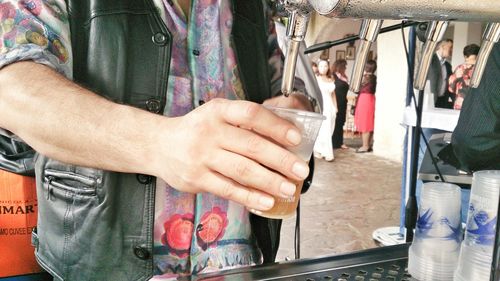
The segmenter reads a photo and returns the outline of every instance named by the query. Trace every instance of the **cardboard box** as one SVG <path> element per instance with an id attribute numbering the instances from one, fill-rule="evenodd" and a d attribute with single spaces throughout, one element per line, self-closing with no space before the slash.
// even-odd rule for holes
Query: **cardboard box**
<path id="1" fill-rule="evenodd" d="M 0 170 L 0 277 L 20 275 L 42 272 L 42 270 L 36 261 L 34 254 L 34 248 L 31 244 L 31 233 L 37 222 L 37 204 L 35 178 L 23 176 Z"/>

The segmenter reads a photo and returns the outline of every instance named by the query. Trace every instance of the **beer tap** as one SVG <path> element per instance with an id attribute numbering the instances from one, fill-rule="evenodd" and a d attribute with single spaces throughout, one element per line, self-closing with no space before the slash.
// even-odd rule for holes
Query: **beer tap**
<path id="1" fill-rule="evenodd" d="M 414 85 L 415 89 L 420 90 L 424 90 L 427 79 L 428 72 L 430 67 L 431 61 L 437 46 L 438 42 L 442 39 L 447 28 L 449 23 L 448 21 L 433 21 L 428 27 L 426 35 L 426 41 L 423 48 L 422 55 L 419 66 L 417 72 Z"/>
<path id="2" fill-rule="evenodd" d="M 283 72 L 282 85 L 281 89 L 283 94 L 287 96 L 293 91 L 294 79 L 297 59 L 300 43 L 303 41 L 307 31 L 307 28 L 312 8 L 307 0 L 284 0 L 282 3 L 289 14 L 289 20 L 286 33 L 289 43 L 287 50 Z"/>
<path id="3" fill-rule="evenodd" d="M 379 32 L 382 24 L 384 20 L 366 19 L 362 23 L 359 36 L 360 40 L 360 44 L 357 53 L 356 57 L 357 59 L 354 66 L 351 78 L 350 85 L 350 90 L 356 93 L 359 92 L 361 84 L 365 66 L 372 43 L 376 41 Z"/>
<path id="4" fill-rule="evenodd" d="M 321 15 L 328 17 L 344 18 L 381 19 L 414 19 L 435 21 L 436 29 L 435 35 L 439 35 L 441 30 L 445 30 L 449 20 L 466 21 L 477 21 L 500 22 L 500 0 L 482 0 L 472 6 L 469 0 L 425 1 L 424 5 L 421 0 L 392 0 L 382 1 L 350 0 L 279 0 L 289 14 L 289 23 L 287 29 L 287 37 L 289 41 L 283 74 L 282 91 L 285 96 L 289 95 L 293 89 L 295 70 L 300 42 L 304 40 L 311 12 L 315 10 Z M 419 69 L 425 73 L 419 74 L 419 78 L 424 80 L 419 86 L 423 85 L 426 77 L 422 74 L 427 74 L 428 66 L 423 63 Z M 372 33 L 368 30 L 365 38 L 369 39 L 370 34 L 376 37 L 376 33 Z M 367 43 L 361 47 L 366 50 Z M 373 23 L 376 30 L 378 24 Z M 360 62 L 357 67 L 362 67 Z M 432 46 L 428 46 L 428 52 Z M 365 59 L 366 55 L 361 57 Z"/>
<path id="5" fill-rule="evenodd" d="M 499 22 L 500 14 L 500 1 L 496 0 L 483 0 L 479 1 L 461 0 L 399 0 L 369 1 L 365 0 L 309 0 L 312 7 L 320 14 L 328 17 L 343 18 L 380 19 L 401 19 L 412 20 L 435 21 L 449 21 L 453 20 L 458 21 L 485 22 Z"/>
<path id="6" fill-rule="evenodd" d="M 488 59 L 494 45 L 494 44 L 498 42 L 500 38 L 500 23 L 489 23 L 483 35 L 483 40 L 481 48 L 477 58 L 477 60 L 472 77 L 470 83 L 471 87 L 476 88 L 478 87 L 481 81 L 486 65 Z"/>

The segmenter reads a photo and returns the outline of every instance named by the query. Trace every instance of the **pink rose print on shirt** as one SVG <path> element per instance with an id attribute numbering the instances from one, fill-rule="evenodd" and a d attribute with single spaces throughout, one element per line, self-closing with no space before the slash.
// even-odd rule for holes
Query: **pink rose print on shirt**
<path id="1" fill-rule="evenodd" d="M 10 19 L 14 19 L 16 12 L 15 8 L 12 4 L 7 2 L 8 3 L 0 3 L 0 20 Z"/>
<path id="2" fill-rule="evenodd" d="M 165 232 L 162 238 L 162 243 L 167 246 L 168 246 L 171 253 L 181 258 L 187 257 L 189 253 L 194 226 L 193 222 L 194 218 L 193 214 L 189 213 L 182 215 L 176 214 L 172 216 L 169 220 L 164 223 L 164 228 Z"/>
<path id="3" fill-rule="evenodd" d="M 19 3 L 20 8 L 25 8 L 35 15 L 37 16 L 41 13 L 42 7 L 42 0 L 20 0 Z"/>
<path id="4" fill-rule="evenodd" d="M 196 229 L 197 242 L 200 247 L 205 250 L 209 247 L 215 247 L 218 241 L 223 237 L 225 230 L 228 224 L 227 213 L 222 211 L 219 207 L 214 207 L 211 212 L 206 212 L 202 217 L 199 224 Z"/>

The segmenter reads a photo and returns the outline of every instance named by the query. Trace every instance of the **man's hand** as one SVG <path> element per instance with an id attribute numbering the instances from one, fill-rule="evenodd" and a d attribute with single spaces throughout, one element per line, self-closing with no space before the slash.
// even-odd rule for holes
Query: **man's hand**
<path id="1" fill-rule="evenodd" d="M 251 209 L 262 210 L 269 210 L 275 204 L 272 195 L 288 198 L 294 194 L 295 186 L 290 180 L 300 181 L 306 178 L 309 172 L 308 164 L 282 147 L 300 144 L 301 139 L 298 129 L 291 123 L 278 117 L 261 105 L 245 101 L 233 101 L 217 99 L 211 101 L 182 117 L 170 119 L 172 122 L 160 141 L 164 148 L 156 163 L 157 169 L 163 171 L 158 175 L 171 185 L 179 190 L 189 192 L 208 192 L 239 203 Z"/>

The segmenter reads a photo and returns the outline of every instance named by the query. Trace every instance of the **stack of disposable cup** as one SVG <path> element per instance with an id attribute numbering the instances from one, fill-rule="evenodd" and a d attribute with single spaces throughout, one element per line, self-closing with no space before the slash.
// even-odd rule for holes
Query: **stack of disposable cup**
<path id="1" fill-rule="evenodd" d="M 481 171 L 473 173 L 473 177 L 465 237 L 461 249 L 458 267 L 455 273 L 455 281 L 489 281 L 494 246 L 495 240 L 500 183 L 500 171 Z"/>
<path id="2" fill-rule="evenodd" d="M 462 238 L 461 227 L 461 193 L 460 189 L 457 185 L 446 183 L 433 182 L 424 184 L 421 191 L 419 213 L 413 242 L 409 250 L 408 272 L 416 279 L 422 281 L 452 281 L 454 272 L 457 265 L 460 248 L 460 243 Z"/>

